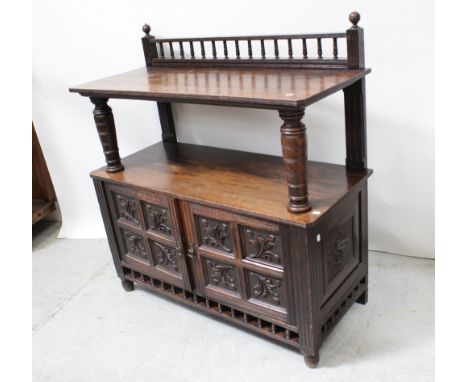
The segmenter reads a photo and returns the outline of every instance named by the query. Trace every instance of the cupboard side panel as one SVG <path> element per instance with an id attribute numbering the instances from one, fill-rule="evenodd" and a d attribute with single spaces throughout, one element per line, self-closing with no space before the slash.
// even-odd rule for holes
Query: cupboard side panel
<path id="1" fill-rule="evenodd" d="M 103 220 L 109 245 L 111 252 L 114 264 L 118 277 L 123 280 L 125 279 L 124 274 L 121 263 L 121 255 L 119 251 L 119 247 L 116 240 L 115 226 L 112 222 L 109 203 L 104 190 L 104 182 L 100 181 L 96 179 L 92 179 L 94 184 Z"/>

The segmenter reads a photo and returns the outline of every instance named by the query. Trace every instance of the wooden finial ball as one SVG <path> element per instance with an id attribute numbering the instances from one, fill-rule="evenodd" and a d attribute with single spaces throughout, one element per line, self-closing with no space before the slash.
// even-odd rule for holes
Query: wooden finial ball
<path id="1" fill-rule="evenodd" d="M 150 31 L 151 31 L 151 27 L 147 24 L 145 24 L 142 28 L 143 32 L 148 35 L 149 35 Z"/>
<path id="2" fill-rule="evenodd" d="M 354 25 L 352 26 L 357 26 L 357 25 L 360 20 L 360 14 L 357 12 L 352 12 L 351 14 L 350 12 L 349 18 L 350 22 Z"/>

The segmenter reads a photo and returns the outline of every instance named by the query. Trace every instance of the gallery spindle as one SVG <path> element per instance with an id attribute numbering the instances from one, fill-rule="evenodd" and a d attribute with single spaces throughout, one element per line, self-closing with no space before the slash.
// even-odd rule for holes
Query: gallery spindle
<path id="1" fill-rule="evenodd" d="M 183 42 L 181 41 L 179 41 L 179 49 L 181 58 L 185 58 L 184 53 L 184 49 Z"/>
<path id="2" fill-rule="evenodd" d="M 191 41 L 189 42 L 190 48 L 190 52 L 191 58 L 195 58 L 195 54 L 193 41 Z"/>
<path id="3" fill-rule="evenodd" d="M 213 39 L 212 41 L 212 54 L 213 58 L 217 58 L 216 43 Z"/>
<path id="4" fill-rule="evenodd" d="M 169 42 L 170 54 L 170 55 L 173 60 L 174 56 L 174 51 L 172 42 Z"/>
<path id="5" fill-rule="evenodd" d="M 200 42 L 201 54 L 203 59 L 205 59 L 206 58 L 205 49 L 204 41 L 202 39 Z"/>
<path id="6" fill-rule="evenodd" d="M 289 58 L 293 58 L 293 51 L 292 44 L 292 40 L 290 37 L 288 40 L 288 54 Z"/>

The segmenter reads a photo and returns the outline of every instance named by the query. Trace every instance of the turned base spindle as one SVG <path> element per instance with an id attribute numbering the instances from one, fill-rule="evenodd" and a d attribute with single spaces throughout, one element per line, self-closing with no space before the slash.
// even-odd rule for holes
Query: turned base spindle
<path id="1" fill-rule="evenodd" d="M 93 113 L 96 126 L 104 153 L 107 165 L 107 172 L 117 172 L 123 170 L 124 166 L 122 165 L 118 147 L 114 120 L 112 110 L 107 104 L 108 98 L 97 98 L 91 97 L 90 100 L 95 106 Z"/>
<path id="2" fill-rule="evenodd" d="M 308 200 L 307 163 L 307 141 L 305 125 L 300 121 L 304 115 L 304 109 L 294 109 L 292 110 L 280 110 L 279 114 L 284 123 L 281 128 L 281 141 L 284 165 L 286 170 L 289 196 L 288 210 L 293 213 L 302 213 L 311 210 L 311 206 Z"/>

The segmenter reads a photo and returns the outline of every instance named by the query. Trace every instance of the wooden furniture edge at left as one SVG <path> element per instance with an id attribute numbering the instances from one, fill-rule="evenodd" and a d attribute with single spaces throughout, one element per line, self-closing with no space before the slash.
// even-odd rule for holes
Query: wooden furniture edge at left
<path id="1" fill-rule="evenodd" d="M 54 211 L 55 211 L 57 198 L 55 192 L 40 144 L 35 131 L 34 124 L 32 124 L 32 225 L 45 218 Z"/>

